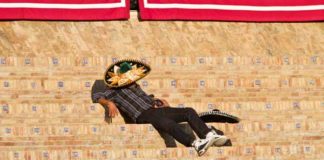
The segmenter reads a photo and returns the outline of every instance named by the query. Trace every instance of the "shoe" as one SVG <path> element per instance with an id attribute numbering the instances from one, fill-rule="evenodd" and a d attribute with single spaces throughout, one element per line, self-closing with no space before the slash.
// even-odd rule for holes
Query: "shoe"
<path id="1" fill-rule="evenodd" d="M 206 135 L 206 139 L 212 140 L 210 139 L 213 139 L 214 140 L 213 145 L 216 146 L 223 146 L 228 140 L 228 138 L 227 137 L 223 135 L 219 135 L 213 130 L 211 131 Z"/>
<path id="2" fill-rule="evenodd" d="M 216 139 L 212 138 L 209 139 L 205 138 L 207 139 L 199 139 L 194 141 L 192 146 L 194 147 L 198 154 L 198 156 L 202 156 L 207 150 L 210 146 L 214 144 Z"/>
<path id="3" fill-rule="evenodd" d="M 210 145 L 211 145 L 207 139 L 199 139 L 194 141 L 192 146 L 194 147 L 198 154 L 198 156 L 202 156 L 207 150 Z"/>

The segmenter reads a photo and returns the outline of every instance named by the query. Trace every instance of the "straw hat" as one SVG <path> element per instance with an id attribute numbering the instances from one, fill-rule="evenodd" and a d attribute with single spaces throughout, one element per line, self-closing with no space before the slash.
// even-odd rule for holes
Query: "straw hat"
<path id="1" fill-rule="evenodd" d="M 121 60 L 114 63 L 108 67 L 105 73 L 104 78 L 105 83 L 111 88 L 119 88 L 133 83 L 144 77 L 149 73 L 151 69 L 150 66 L 140 61 L 132 59 L 124 59 L 126 60 Z"/>

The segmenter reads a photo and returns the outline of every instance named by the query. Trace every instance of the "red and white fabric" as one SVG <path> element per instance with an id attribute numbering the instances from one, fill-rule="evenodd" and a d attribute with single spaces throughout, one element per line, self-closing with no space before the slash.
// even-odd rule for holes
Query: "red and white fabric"
<path id="1" fill-rule="evenodd" d="M 130 10 L 129 8 L 130 4 L 129 0 L 0 0 L 0 19 L 13 19 L 17 20 L 24 19 L 49 20 L 103 20 L 124 19 L 128 19 Z"/>
<path id="2" fill-rule="evenodd" d="M 263 22 L 286 21 L 319 21 L 324 20 L 324 0 L 139 0 L 140 8 L 140 15 L 142 20 L 213 20 L 236 21 L 259 21 Z"/>

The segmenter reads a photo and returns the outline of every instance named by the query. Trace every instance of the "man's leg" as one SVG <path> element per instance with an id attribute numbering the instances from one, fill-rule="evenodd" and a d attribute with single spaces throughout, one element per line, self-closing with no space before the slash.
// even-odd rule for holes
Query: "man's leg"
<path id="1" fill-rule="evenodd" d="M 228 139 L 226 136 L 223 136 L 219 135 L 211 129 L 207 127 L 207 126 L 200 118 L 194 109 L 190 108 L 161 108 L 164 112 L 164 116 L 177 122 L 188 122 L 193 130 L 194 130 L 201 139 L 194 142 L 194 146 L 200 156 L 206 152 L 209 146 L 213 145 L 214 144 L 217 146 L 221 146 L 225 144 Z"/>
<path id="2" fill-rule="evenodd" d="M 188 122 L 192 128 L 197 134 L 201 139 L 205 139 L 210 140 L 217 146 L 221 146 L 225 144 L 228 139 L 226 136 L 222 136 L 217 134 L 216 132 L 209 128 L 207 126 L 200 118 L 194 109 L 190 108 L 160 108 L 163 109 L 164 116 L 176 121 L 177 122 Z"/>
<path id="3" fill-rule="evenodd" d="M 164 131 L 165 132 L 169 134 L 173 137 L 179 142 L 186 146 L 191 146 L 195 139 L 186 133 L 176 121 L 164 116 L 163 110 L 159 109 L 151 109 L 145 111 L 138 117 L 137 122 L 140 123 L 150 123 L 158 130 Z"/>
<path id="4" fill-rule="evenodd" d="M 206 138 L 206 136 L 211 130 L 212 129 L 208 128 L 206 124 L 200 118 L 194 109 L 190 108 L 173 108 L 167 107 L 165 108 L 158 108 L 158 110 L 162 110 L 159 112 L 162 112 L 162 116 L 170 119 L 173 120 L 178 123 L 183 122 L 188 122 L 191 127 L 195 132 L 198 136 L 198 137 L 202 139 Z"/>

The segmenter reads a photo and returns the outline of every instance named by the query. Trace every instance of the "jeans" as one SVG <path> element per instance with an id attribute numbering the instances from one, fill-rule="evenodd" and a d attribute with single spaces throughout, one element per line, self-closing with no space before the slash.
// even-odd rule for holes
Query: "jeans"
<path id="1" fill-rule="evenodd" d="M 191 108 L 175 108 L 165 107 L 163 108 L 154 108 L 147 110 L 143 111 L 139 117 L 137 119 L 137 123 L 148 123 L 152 124 L 155 128 L 155 129 L 163 131 L 169 134 L 179 142 L 186 146 L 191 146 L 194 140 L 193 137 L 189 136 L 186 132 L 184 132 L 178 123 L 183 122 L 188 122 L 191 127 L 198 136 L 199 138 L 203 139 L 209 131 L 212 131 L 207 126 L 199 117 L 195 110 Z"/>

